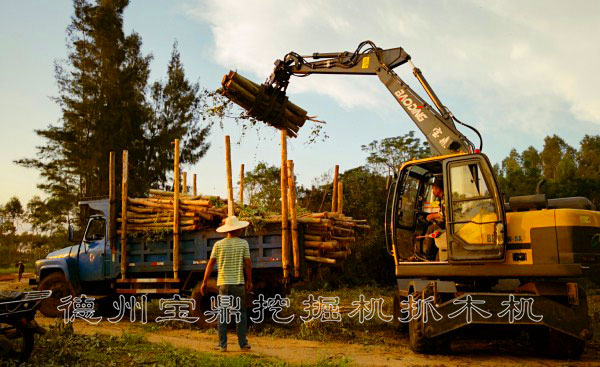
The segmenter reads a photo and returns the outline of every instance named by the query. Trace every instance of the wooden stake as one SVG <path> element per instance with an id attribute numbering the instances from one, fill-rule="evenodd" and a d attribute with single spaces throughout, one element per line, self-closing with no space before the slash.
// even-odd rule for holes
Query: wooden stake
<path id="1" fill-rule="evenodd" d="M 179 261 L 179 230 L 180 214 L 179 210 L 180 202 L 180 169 L 179 162 L 180 164 L 179 139 L 175 139 L 174 144 L 174 193 L 173 206 L 174 210 L 173 229 L 173 268 L 174 278 L 178 279 Z"/>
<path id="2" fill-rule="evenodd" d="M 243 206 L 244 206 L 244 164 L 241 164 L 240 173 L 240 205 Z"/>
<path id="3" fill-rule="evenodd" d="M 123 162 L 122 173 L 122 214 L 121 214 L 123 221 L 121 228 L 121 262 L 120 266 L 121 270 L 121 278 L 126 279 L 127 254 L 126 253 L 127 245 L 126 247 L 127 237 L 127 208 L 128 186 L 128 151 L 124 149 L 122 158 Z"/>
<path id="4" fill-rule="evenodd" d="M 197 196 L 197 183 L 196 178 L 197 180 L 197 175 L 195 174 L 193 174 L 193 196 Z"/>
<path id="5" fill-rule="evenodd" d="M 116 168 L 116 164 L 115 153 L 111 151 L 109 155 L 109 237 L 111 254 L 112 262 L 116 262 L 116 243 L 117 239 L 116 226 L 117 215 L 116 194 L 116 176 L 115 172 Z"/>
<path id="6" fill-rule="evenodd" d="M 333 212 L 337 212 L 338 194 L 337 195 L 338 189 L 338 181 L 339 169 L 339 165 L 336 165 L 334 171 L 333 183 L 332 204 L 331 211 Z"/>
<path id="7" fill-rule="evenodd" d="M 284 283 L 289 282 L 289 260 L 290 252 L 289 245 L 288 222 L 288 210 L 287 187 L 287 135 L 286 130 L 281 129 L 281 167 L 280 171 L 281 193 L 282 221 L 281 219 L 282 227 L 282 260 Z"/>
<path id="8" fill-rule="evenodd" d="M 288 160 L 287 163 L 288 185 L 289 197 L 289 202 L 291 218 L 291 233 L 292 247 L 294 270 L 294 276 L 299 279 L 300 276 L 300 263 L 301 257 L 299 244 L 298 240 L 297 219 L 296 187 L 294 173 L 294 164 L 292 160 Z"/>
<path id="9" fill-rule="evenodd" d="M 343 213 L 343 182 L 339 182 L 338 184 L 338 188 L 337 192 L 338 196 L 338 201 L 337 210 L 340 214 Z"/>
<path id="10" fill-rule="evenodd" d="M 183 180 L 183 193 L 186 194 L 188 193 L 187 182 L 187 172 L 183 171 L 185 172 L 182 172 Z"/>
<path id="11" fill-rule="evenodd" d="M 233 196 L 232 173 L 231 155 L 230 144 L 230 139 L 229 135 L 225 136 L 226 160 L 226 171 L 227 177 L 228 199 L 228 216 L 234 216 L 234 200 Z"/>

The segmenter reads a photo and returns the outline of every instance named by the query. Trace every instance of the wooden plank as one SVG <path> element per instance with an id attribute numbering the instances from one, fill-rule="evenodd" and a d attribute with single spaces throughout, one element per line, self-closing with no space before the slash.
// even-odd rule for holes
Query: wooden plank
<path id="1" fill-rule="evenodd" d="M 289 237 L 288 228 L 288 210 L 287 187 L 287 135 L 286 130 L 282 129 L 281 132 L 281 165 L 280 174 L 281 196 L 281 203 L 282 211 L 281 215 L 282 231 L 282 262 L 284 283 L 289 283 L 290 261 Z"/>
<path id="2" fill-rule="evenodd" d="M 335 165 L 333 180 L 333 185 L 332 202 L 331 211 L 333 212 L 337 212 L 338 196 L 337 191 L 338 193 L 338 181 L 339 169 L 339 165 Z"/>
<path id="3" fill-rule="evenodd" d="M 179 163 L 180 159 L 179 144 L 179 139 L 175 139 L 174 144 L 174 191 L 173 208 L 174 212 L 173 229 L 173 268 L 174 278 L 178 278 L 179 262 L 179 236 L 180 214 L 179 210 L 180 202 L 180 184 L 179 180 L 180 176 L 180 167 Z"/>
<path id="4" fill-rule="evenodd" d="M 230 136 L 226 134 L 225 138 L 226 158 L 226 170 L 227 178 L 228 200 L 228 216 L 234 216 L 234 200 L 233 196 L 232 173 L 231 159 L 230 140 Z"/>
<path id="5" fill-rule="evenodd" d="M 127 259 L 126 248 L 127 250 L 127 209 L 128 187 L 128 151 L 124 149 L 122 157 L 122 217 L 123 221 L 121 227 L 121 262 L 120 266 L 121 270 L 121 278 L 125 279 L 126 275 Z"/>
<path id="6" fill-rule="evenodd" d="M 288 191 L 289 193 L 289 202 L 291 218 L 290 217 L 291 227 L 291 231 L 292 249 L 294 269 L 294 276 L 299 279 L 300 275 L 301 257 L 298 237 L 296 201 L 296 187 L 294 173 L 294 164 L 292 160 L 287 160 Z"/>
<path id="7" fill-rule="evenodd" d="M 188 193 L 187 182 L 187 172 L 183 171 L 182 173 L 183 183 L 182 188 L 183 186 L 183 193 L 186 194 Z"/>

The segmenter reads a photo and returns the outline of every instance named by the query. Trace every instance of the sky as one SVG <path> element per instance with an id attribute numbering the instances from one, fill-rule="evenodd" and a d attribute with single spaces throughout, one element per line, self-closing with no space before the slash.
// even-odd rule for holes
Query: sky
<path id="1" fill-rule="evenodd" d="M 412 57 L 444 103 L 459 119 L 478 128 L 483 136 L 483 150 L 494 163 L 500 162 L 515 147 L 519 152 L 530 146 L 542 149 L 544 136 L 558 134 L 576 148 L 584 134 L 600 134 L 600 48 L 597 44 L 600 33 L 600 1 L 496 1 L 486 0 L 408 1 L 362 1 L 346 0 L 287 2 L 282 1 L 184 0 L 176 1 L 132 0 L 124 15 L 125 32 L 138 32 L 142 36 L 144 54 L 153 54 L 151 80 L 164 79 L 172 45 L 176 39 L 188 78 L 211 90 L 219 87 L 221 78 L 230 70 L 235 70 L 257 82 L 263 82 L 271 72 L 274 61 L 292 50 L 299 53 L 354 51 L 360 41 L 371 40 L 383 48 L 403 47 Z M 60 123 L 61 110 L 52 99 L 58 92 L 53 70 L 55 61 L 67 57 L 66 30 L 73 10 L 71 1 L 39 1 L 4 2 L 0 19 L 0 205 L 15 195 L 25 204 L 33 195 L 45 196 L 35 186 L 42 179 L 35 170 L 17 166 L 13 160 L 35 156 L 36 146 L 45 145 L 33 130 Z M 404 134 L 417 128 L 375 76 L 345 76 L 313 75 L 306 78 L 294 78 L 288 89 L 290 100 L 327 122 L 324 129 L 329 139 L 308 145 L 306 132 L 288 143 L 288 158 L 294 160 L 299 183 L 307 186 L 338 163 L 342 172 L 365 163 L 367 154 L 360 147 L 374 140 Z M 225 195 L 224 135 L 231 134 L 233 171 L 238 173 L 241 162 L 250 171 L 259 161 L 280 165 L 279 132 L 268 127 L 242 133 L 242 127 L 231 121 L 225 121 L 223 128 L 215 125 L 210 136 L 211 149 L 197 164 L 181 168 L 197 175 L 200 193 Z M 425 97 L 407 65 L 395 69 L 401 77 Z M 477 136 L 462 130 L 477 145 Z"/>

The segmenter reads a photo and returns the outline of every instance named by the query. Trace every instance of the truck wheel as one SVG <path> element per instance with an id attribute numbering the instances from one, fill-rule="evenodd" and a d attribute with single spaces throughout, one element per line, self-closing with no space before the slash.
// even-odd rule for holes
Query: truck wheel
<path id="1" fill-rule="evenodd" d="M 421 316 L 417 318 L 412 318 L 409 323 L 409 339 L 411 350 L 416 353 L 423 354 L 448 354 L 450 351 L 450 340 L 448 335 L 446 334 L 430 338 L 424 335 L 425 324 Z M 418 293 L 413 293 L 414 299 L 418 301 L 421 297 L 425 299 L 429 296 L 429 289 L 420 294 Z"/>
<path id="2" fill-rule="evenodd" d="M 215 294 L 209 293 L 204 297 L 197 286 L 193 291 L 191 297 L 195 302 L 195 308 L 192 310 L 191 315 L 193 317 L 198 317 L 199 319 L 196 323 L 197 326 L 204 329 L 215 325 L 206 322 L 206 317 L 203 312 L 210 309 L 210 297 Z"/>
<path id="3" fill-rule="evenodd" d="M 75 295 L 70 284 L 66 279 L 62 272 L 54 272 L 49 274 L 40 281 L 39 290 L 51 290 L 52 292 L 51 297 L 43 300 L 40 305 L 40 312 L 45 316 L 55 318 L 63 316 L 63 311 L 56 309 L 61 303 L 60 299 L 69 296 L 75 296 Z"/>

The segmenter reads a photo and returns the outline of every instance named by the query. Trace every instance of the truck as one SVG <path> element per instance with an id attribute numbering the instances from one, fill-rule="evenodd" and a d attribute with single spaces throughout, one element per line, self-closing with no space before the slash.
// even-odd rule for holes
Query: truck
<path id="1" fill-rule="evenodd" d="M 403 48 L 381 49 L 370 41 L 363 41 L 355 51 L 316 53 L 302 56 L 294 51 L 275 61 L 275 67 L 264 88 L 264 93 L 273 99 L 283 99 L 292 76 L 304 77 L 315 74 L 362 75 L 376 75 L 404 111 L 425 136 L 431 151 L 431 158 L 408 161 L 398 167 L 388 188 L 387 206 L 385 216 L 386 247 L 395 264 L 397 288 L 394 297 L 394 314 L 396 322 L 409 315 L 407 322 L 411 349 L 418 353 L 447 352 L 452 335 L 459 330 L 478 326 L 489 327 L 500 325 L 527 328 L 539 349 L 557 356 L 579 357 L 592 336 L 585 293 L 576 281 L 590 268 L 596 268 L 600 262 L 600 214 L 588 199 L 582 197 L 549 199 L 543 194 L 505 198 L 499 188 L 495 172 L 487 156 L 482 152 L 482 137 L 474 127 L 460 121 L 443 103 Z M 407 63 L 435 107 L 418 95 L 393 69 Z M 438 231 L 429 231 L 435 181 L 442 190 L 440 208 L 442 213 Z M 479 137 L 480 143 L 478 148 L 457 128 L 457 124 L 467 127 Z M 423 245 L 428 238 L 434 238 L 437 256 L 428 259 Z M 270 111 L 260 111 L 265 116 Z"/>
<path id="2" fill-rule="evenodd" d="M 214 276 L 209 282 L 208 293 L 204 297 L 199 291 L 206 266 L 214 244 L 226 235 L 216 232 L 215 228 L 184 232 L 179 236 L 179 270 L 177 279 L 173 277 L 173 237 L 168 234 L 151 236 L 130 236 L 127 240 L 127 264 L 126 277 L 121 277 L 121 238 L 109 236 L 111 224 L 110 198 L 96 198 L 81 201 L 80 205 L 89 207 L 93 213 L 89 218 L 82 239 L 65 248 L 51 252 L 43 259 L 36 260 L 36 277 L 29 282 L 40 290 L 51 290 L 53 296 L 43 301 L 39 310 L 47 317 L 62 317 L 64 312 L 57 308 L 61 303 L 61 298 L 83 294 L 100 299 L 122 294 L 170 297 L 174 294 L 191 295 L 196 305 L 193 314 L 204 320 L 202 311 L 208 309 L 210 297 L 218 292 Z M 255 294 L 262 293 L 269 296 L 283 291 L 281 242 L 282 234 L 280 225 L 267 224 L 258 230 L 249 230 L 244 237 L 248 242 L 251 254 Z M 69 240 L 73 243 L 73 231 L 70 225 Z"/>

